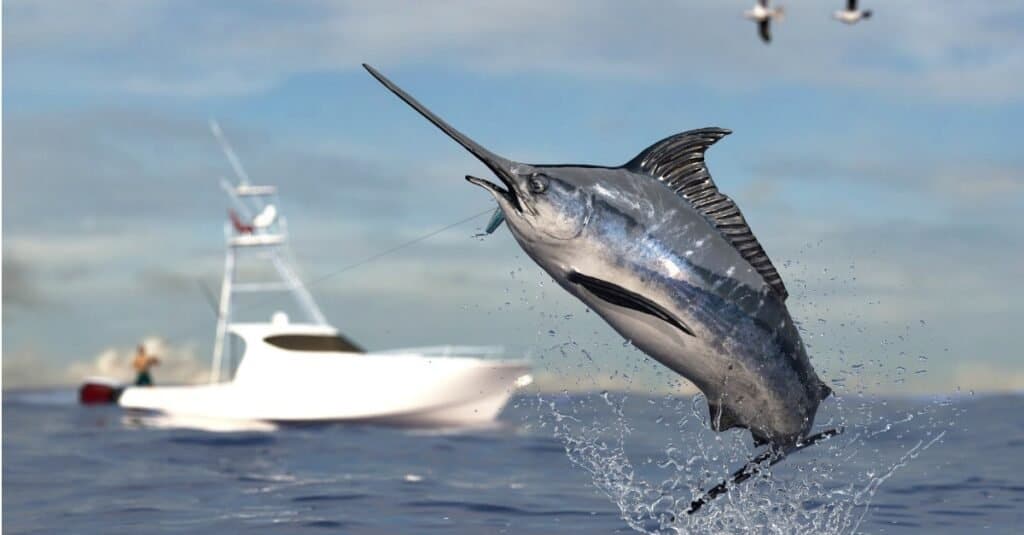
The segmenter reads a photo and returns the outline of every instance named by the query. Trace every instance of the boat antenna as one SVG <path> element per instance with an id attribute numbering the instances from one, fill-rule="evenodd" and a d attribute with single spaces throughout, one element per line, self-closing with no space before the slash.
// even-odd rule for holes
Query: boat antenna
<path id="1" fill-rule="evenodd" d="M 209 119 L 209 125 L 212 133 L 218 141 L 234 172 L 239 181 L 239 185 L 248 185 L 250 182 L 249 177 L 240 160 L 229 143 L 222 131 L 218 122 L 213 119 Z"/>

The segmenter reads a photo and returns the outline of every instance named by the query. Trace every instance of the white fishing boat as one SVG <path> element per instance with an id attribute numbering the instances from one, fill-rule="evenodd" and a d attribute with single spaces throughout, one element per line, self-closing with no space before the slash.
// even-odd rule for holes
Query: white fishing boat
<path id="1" fill-rule="evenodd" d="M 494 420 L 516 388 L 530 383 L 525 362 L 498 361 L 480 356 L 482 351 L 469 348 L 437 348 L 433 350 L 401 350 L 384 353 L 361 353 L 329 325 L 310 323 L 291 323 L 280 313 L 270 323 L 232 323 L 227 330 L 245 343 L 244 353 L 230 380 L 195 386 L 126 387 L 117 402 L 124 408 L 152 410 L 180 416 L 190 416 L 224 420 L 254 420 L 284 423 L 330 421 L 370 422 L 418 426 L 456 426 L 480 424 Z"/>
<path id="2" fill-rule="evenodd" d="M 417 426 L 459 426 L 483 424 L 495 419 L 515 390 L 532 382 L 527 361 L 497 359 L 501 348 L 444 347 L 365 352 L 329 324 L 297 272 L 288 247 L 287 224 L 279 212 L 276 187 L 251 185 L 227 144 L 224 149 L 239 175 L 239 184 L 221 183 L 235 207 L 225 231 L 227 244 L 210 384 L 174 386 L 120 386 L 101 379 L 88 380 L 79 392 L 82 403 L 115 402 L 127 409 L 150 411 L 180 419 L 227 422 L 365 422 Z M 242 294 L 290 294 L 304 319 L 293 323 L 284 312 L 275 312 L 267 322 L 240 322 L 233 319 L 239 310 L 234 304 L 235 296 Z M 274 280 L 239 281 L 240 261 L 269 263 Z"/>

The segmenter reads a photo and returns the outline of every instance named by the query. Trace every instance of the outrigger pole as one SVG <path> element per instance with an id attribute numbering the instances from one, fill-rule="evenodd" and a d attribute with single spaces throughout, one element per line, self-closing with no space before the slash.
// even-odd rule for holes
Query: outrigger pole
<path id="1" fill-rule="evenodd" d="M 309 322 L 318 325 L 327 325 L 326 319 L 294 267 L 292 257 L 287 246 L 287 226 L 284 217 L 278 215 L 277 187 L 266 185 L 252 185 L 240 161 L 215 121 L 210 121 L 210 128 L 220 144 L 238 179 L 237 186 L 222 179 L 220 184 L 240 213 L 232 216 L 232 223 L 225 226 L 226 251 L 223 277 L 219 302 L 217 310 L 218 318 L 210 382 L 220 382 L 222 378 L 224 353 L 229 342 L 226 335 L 232 320 L 232 299 L 236 292 L 290 292 Z M 236 264 L 240 254 L 245 251 L 257 251 L 261 259 L 269 259 L 278 276 L 278 280 L 241 283 L 236 281 Z"/>

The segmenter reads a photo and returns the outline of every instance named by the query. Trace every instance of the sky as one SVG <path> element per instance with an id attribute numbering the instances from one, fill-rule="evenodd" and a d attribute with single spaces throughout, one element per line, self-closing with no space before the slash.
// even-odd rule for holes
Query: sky
<path id="1" fill-rule="evenodd" d="M 876 2 L 873 19 L 849 28 L 830 19 L 840 2 L 791 0 L 767 47 L 741 14 L 749 2 L 712 0 L 343 2 L 3 1 L 3 387 L 76 383 L 85 373 L 116 373 L 134 344 L 147 339 L 178 361 L 161 379 L 194 378 L 210 357 L 215 317 L 198 286 L 220 283 L 227 201 L 217 182 L 232 172 L 206 124 L 216 118 L 255 182 L 278 185 L 298 265 L 328 318 L 349 337 L 372 349 L 443 344 L 499 344 L 532 357 L 543 389 L 627 388 L 652 392 L 676 388 L 673 376 L 624 343 L 606 324 L 558 288 L 520 250 L 506 230 L 476 238 L 486 215 L 350 270 L 345 267 L 493 207 L 489 194 L 464 182 L 463 175 L 491 176 L 483 166 L 375 82 L 359 65 L 372 64 L 461 130 L 504 157 L 532 163 L 621 164 L 667 134 L 716 125 L 735 132 L 708 151 L 709 167 L 720 189 L 736 200 L 791 291 L 787 306 L 800 323 L 816 369 L 841 391 L 922 393 L 1024 389 L 1020 319 L 1024 318 L 1024 150 L 1024 5 L 1015 0 L 944 3 L 920 0 Z"/>

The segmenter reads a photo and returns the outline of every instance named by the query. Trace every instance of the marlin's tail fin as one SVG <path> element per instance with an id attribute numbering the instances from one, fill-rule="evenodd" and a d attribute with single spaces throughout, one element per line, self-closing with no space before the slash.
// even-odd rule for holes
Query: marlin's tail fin
<path id="1" fill-rule="evenodd" d="M 814 445 L 820 441 L 840 435 L 845 431 L 845 427 L 839 427 L 817 433 L 809 436 L 799 441 L 793 446 L 790 447 L 785 450 L 784 455 L 788 455 Z M 779 461 L 776 461 L 771 464 L 774 464 Z"/>
<path id="2" fill-rule="evenodd" d="M 685 512 L 691 516 L 712 500 L 725 493 L 732 487 L 745 481 L 757 474 L 763 469 L 774 465 L 781 461 L 789 455 L 813 445 L 821 441 L 841 434 L 845 429 L 840 427 L 832 429 L 809 436 L 796 444 L 783 450 L 771 447 L 754 458 L 737 471 L 728 479 L 710 489 L 692 502 Z"/>

